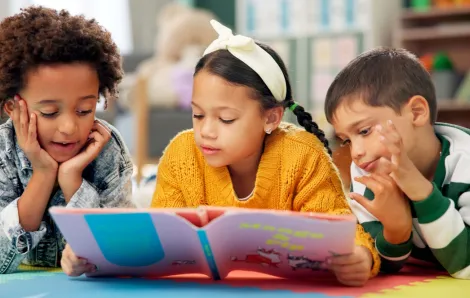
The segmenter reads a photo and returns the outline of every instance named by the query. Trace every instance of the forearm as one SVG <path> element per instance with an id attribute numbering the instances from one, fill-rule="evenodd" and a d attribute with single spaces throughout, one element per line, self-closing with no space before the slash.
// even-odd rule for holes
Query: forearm
<path id="1" fill-rule="evenodd" d="M 380 257 L 381 261 L 380 271 L 388 273 L 393 273 L 397 272 L 401 269 L 411 253 L 412 245 L 410 234 L 409 233 L 408 238 L 402 238 L 403 233 L 399 233 L 398 236 L 395 236 L 387 238 L 384 235 L 384 228 L 382 223 L 371 217 L 367 217 L 368 213 L 360 213 L 363 212 L 367 212 L 355 205 L 353 205 L 353 209 L 358 217 L 361 219 L 369 219 L 361 223 L 365 231 L 368 232 L 375 241 L 375 248 Z M 393 243 L 388 242 L 391 238 Z"/>
<path id="2" fill-rule="evenodd" d="M 79 174 L 70 174 L 65 177 L 66 178 L 60 179 L 59 178 L 59 183 L 65 199 L 66 203 L 69 203 L 72 198 L 74 195 L 78 190 L 82 184 L 83 180 L 81 173 Z"/>
<path id="3" fill-rule="evenodd" d="M 394 273 L 400 271 L 409 257 L 411 253 L 413 246 L 412 242 L 411 233 L 406 237 L 399 235 L 398 237 L 388 238 L 384 235 L 385 231 L 379 231 L 375 238 L 376 243 L 375 244 L 382 261 L 381 270 L 383 272 L 390 273 Z M 393 239 L 394 242 L 391 242 L 387 239 Z"/>
<path id="4" fill-rule="evenodd" d="M 130 165 L 129 168 L 125 169 L 120 177 L 114 177 L 110 179 L 105 178 L 107 188 L 103 190 L 99 190 L 91 183 L 85 179 L 81 179 L 79 187 L 74 193 L 67 204 L 66 208 L 117 208 L 115 207 L 124 208 L 134 208 L 135 206 L 132 200 L 132 184 L 131 180 L 132 168 Z"/>
<path id="5" fill-rule="evenodd" d="M 28 232 L 33 231 L 37 231 L 41 223 L 44 213 L 49 201 L 56 179 L 56 175 L 52 173 L 45 173 L 37 171 L 38 172 L 33 172 L 32 176 L 23 193 L 18 201 L 18 210 L 19 222 L 23 229 Z"/>

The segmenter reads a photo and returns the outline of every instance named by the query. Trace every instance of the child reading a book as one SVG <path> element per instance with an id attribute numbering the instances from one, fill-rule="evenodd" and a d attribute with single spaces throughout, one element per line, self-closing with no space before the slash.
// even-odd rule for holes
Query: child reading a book
<path id="1" fill-rule="evenodd" d="M 294 101 L 286 68 L 280 57 L 272 49 L 245 36 L 233 35 L 231 30 L 212 20 L 213 27 L 220 35 L 206 50 L 195 69 L 192 103 L 193 115 L 193 129 L 182 132 L 171 141 L 159 163 L 156 189 L 151 206 L 157 208 L 196 207 L 200 205 L 223 206 L 317 212 L 336 214 L 350 214 L 337 170 L 328 154 L 330 150 L 324 134 L 306 111 Z M 377 256 L 372 240 L 359 224 L 357 230 L 357 246 L 353 254 L 330 258 L 330 267 L 340 282 L 349 285 L 360 286 L 377 273 L 380 260 Z M 305 129 L 281 122 L 286 107 L 296 115 L 298 121 Z"/>
<path id="2" fill-rule="evenodd" d="M 122 76 L 120 57 L 118 49 L 108 33 L 93 20 L 88 20 L 81 16 L 73 16 L 65 11 L 59 12 L 41 7 L 30 7 L 13 16 L 5 18 L 0 25 L 0 103 L 9 118 L 0 128 L 0 273 L 14 272 L 21 263 L 36 266 L 59 266 L 65 241 L 46 210 L 52 206 L 65 206 L 72 208 L 131 207 L 131 176 L 133 168 L 127 149 L 116 130 L 104 121 L 95 120 L 95 112 L 100 95 L 104 96 L 106 100 L 117 93 L 117 85 Z"/>
<path id="3" fill-rule="evenodd" d="M 328 91 L 324 111 L 344 146 L 349 146 L 353 162 L 351 166 L 351 207 L 362 225 L 376 239 L 376 246 L 382 259 L 382 272 L 395 272 L 400 270 L 409 256 L 441 265 L 455 278 L 470 279 L 470 248 L 468 244 L 470 228 L 470 173 L 468 169 L 470 162 L 470 131 L 459 126 L 436 122 L 437 108 L 435 90 L 429 74 L 414 55 L 402 49 L 377 48 L 357 57 L 338 74 Z"/>

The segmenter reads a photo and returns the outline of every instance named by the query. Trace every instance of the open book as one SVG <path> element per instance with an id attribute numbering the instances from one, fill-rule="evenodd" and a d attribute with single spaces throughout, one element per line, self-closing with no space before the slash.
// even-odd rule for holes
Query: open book
<path id="1" fill-rule="evenodd" d="M 206 207 L 174 209 L 72 209 L 60 207 L 51 207 L 50 212 L 55 222 L 76 255 L 87 259 L 99 268 L 96 272 L 86 276 L 106 276 L 121 275 L 158 277 L 191 273 L 199 273 L 204 274 L 216 280 L 225 278 L 232 270 L 254 271 L 287 278 L 311 274 L 312 270 L 324 270 L 324 260 L 331 255 L 349 254 L 353 252 L 356 226 L 356 219 L 351 215 L 337 216 L 322 214 L 250 209 Z"/>

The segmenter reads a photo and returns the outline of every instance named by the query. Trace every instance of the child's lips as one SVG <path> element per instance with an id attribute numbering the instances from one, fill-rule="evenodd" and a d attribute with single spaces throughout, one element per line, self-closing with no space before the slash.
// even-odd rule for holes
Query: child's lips
<path id="1" fill-rule="evenodd" d="M 378 159 L 371 161 L 360 164 L 360 166 L 359 167 L 364 170 L 368 172 L 371 172 L 375 167 L 377 163 Z"/>
<path id="2" fill-rule="evenodd" d="M 55 141 L 51 142 L 53 149 L 60 152 L 69 152 L 74 150 L 78 144 L 78 142 L 53 142 Z"/>
<path id="3" fill-rule="evenodd" d="M 201 149 L 204 154 L 208 155 L 212 155 L 217 153 L 221 150 L 220 149 L 214 148 L 213 147 L 201 146 Z"/>

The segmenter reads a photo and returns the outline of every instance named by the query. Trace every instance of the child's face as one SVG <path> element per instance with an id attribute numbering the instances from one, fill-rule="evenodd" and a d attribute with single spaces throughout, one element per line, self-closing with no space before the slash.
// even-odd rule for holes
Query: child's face
<path id="1" fill-rule="evenodd" d="M 390 155 L 383 143 L 379 140 L 380 135 L 376 130 L 376 126 L 379 124 L 386 128 L 386 120 L 392 120 L 398 131 L 401 136 L 405 149 L 407 152 L 412 148 L 414 143 L 413 131 L 413 125 L 406 116 L 397 114 L 391 107 L 375 107 L 367 105 L 360 98 L 352 101 L 345 101 L 339 105 L 335 112 L 332 124 L 338 137 L 342 140 L 342 145 L 349 146 L 352 159 L 355 164 L 367 172 L 376 172 L 387 173 L 388 169 L 384 165 L 384 159 L 390 159 Z"/>
<path id="2" fill-rule="evenodd" d="M 96 70 L 85 64 L 61 64 L 50 66 L 41 66 L 26 74 L 25 87 L 19 94 L 27 103 L 29 115 L 34 112 L 37 116 L 37 136 L 41 147 L 59 163 L 66 161 L 77 155 L 82 148 L 86 144 L 94 122 L 96 109 L 99 93 L 99 81 Z"/>
<path id="3" fill-rule="evenodd" d="M 210 166 L 219 167 L 233 165 L 259 156 L 265 134 L 264 129 L 265 119 L 262 114 L 259 103 L 250 97 L 250 88 L 234 85 L 217 76 L 205 71 L 201 71 L 195 76 L 192 101 L 193 115 L 193 125 L 196 143 Z"/>

